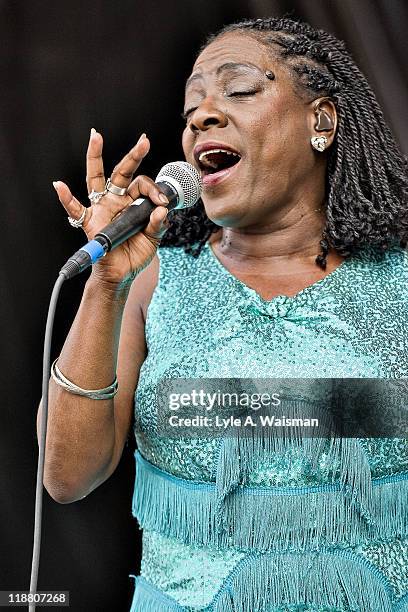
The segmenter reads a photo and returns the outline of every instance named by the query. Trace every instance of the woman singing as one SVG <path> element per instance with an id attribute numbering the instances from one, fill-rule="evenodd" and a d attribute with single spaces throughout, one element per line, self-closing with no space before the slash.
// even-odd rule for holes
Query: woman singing
<path id="1" fill-rule="evenodd" d="M 157 426 L 156 389 L 162 379 L 255 378 L 402 378 L 408 376 L 408 261 L 405 249 L 408 233 L 406 166 L 373 93 L 341 41 L 306 24 L 284 18 L 247 21 L 227 27 L 210 38 L 200 52 L 186 83 L 183 142 L 185 159 L 200 171 L 203 182 L 202 200 L 192 208 L 166 215 L 166 199 L 148 176 L 133 176 L 151 146 L 144 134 L 113 171 L 106 191 L 102 155 L 102 135 L 92 130 L 87 155 L 87 185 L 92 205 L 84 207 L 61 181 L 54 185 L 69 218 L 84 230 L 89 239 L 139 196 L 148 196 L 156 206 L 147 227 L 94 266 L 69 335 L 52 373 L 44 485 L 54 499 L 64 504 L 82 499 L 108 478 L 118 465 L 135 411 L 136 476 L 133 512 L 143 530 L 142 574 L 136 578 L 132 612 L 204 610 L 208 612 L 258 611 L 383 612 L 408 610 L 408 445 L 403 438 L 347 438 L 302 444 L 282 442 L 279 452 L 254 443 L 252 448 L 238 437 L 168 437 Z"/>

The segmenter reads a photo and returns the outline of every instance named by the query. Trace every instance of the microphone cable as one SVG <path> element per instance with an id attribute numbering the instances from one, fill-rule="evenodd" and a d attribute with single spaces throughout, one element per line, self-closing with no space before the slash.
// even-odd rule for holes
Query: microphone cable
<path id="1" fill-rule="evenodd" d="M 36 482 L 35 505 L 34 525 L 33 548 L 31 572 L 30 585 L 30 594 L 33 594 L 34 600 L 37 590 L 41 541 L 41 533 L 43 498 L 43 483 L 45 456 L 48 410 L 49 383 L 51 363 L 51 344 L 56 308 L 60 292 L 63 284 L 67 278 L 63 272 L 60 272 L 52 291 L 47 315 L 43 354 L 42 391 L 42 410 L 40 422 L 38 443 L 39 451 Z M 29 612 L 35 612 L 36 606 L 36 601 L 29 602 Z"/>

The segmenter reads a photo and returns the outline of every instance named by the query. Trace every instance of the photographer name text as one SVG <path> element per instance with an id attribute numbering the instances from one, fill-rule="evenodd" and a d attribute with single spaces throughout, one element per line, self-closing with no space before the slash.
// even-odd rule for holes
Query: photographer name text
<path id="1" fill-rule="evenodd" d="M 284 415 L 279 416 L 273 415 L 260 415 L 256 417 L 248 415 L 244 418 L 237 417 L 233 415 L 226 417 L 221 417 L 217 415 L 214 417 L 199 415 L 192 417 L 181 417 L 177 415 L 171 415 L 168 420 L 170 427 L 205 428 L 215 428 L 220 429 L 250 427 L 255 427 L 259 426 L 264 427 L 319 427 L 319 420 L 315 418 L 289 418 Z"/>

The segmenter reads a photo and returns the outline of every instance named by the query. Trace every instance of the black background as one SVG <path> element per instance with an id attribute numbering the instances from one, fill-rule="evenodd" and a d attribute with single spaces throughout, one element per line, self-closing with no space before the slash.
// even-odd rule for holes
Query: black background
<path id="1" fill-rule="evenodd" d="M 1 84 L 1 220 L 2 257 L 1 276 L 1 330 L 2 386 L 0 468 L 0 589 L 28 589 L 30 576 L 37 449 L 35 420 L 40 391 L 43 334 L 50 291 L 62 262 L 85 241 L 81 232 L 71 229 L 51 185 L 51 180 L 64 180 L 85 202 L 84 159 L 90 129 L 93 125 L 105 138 L 105 166 L 108 176 L 113 165 L 132 146 L 143 131 L 147 132 L 153 147 L 140 172 L 153 176 L 164 162 L 182 158 L 180 142 L 184 82 L 191 69 L 196 52 L 204 37 L 224 24 L 245 17 L 279 16 L 288 13 L 334 33 L 345 41 L 376 92 L 403 152 L 408 153 L 408 129 L 405 112 L 408 107 L 407 58 L 408 5 L 405 0 L 198 0 L 105 2 L 101 0 L 24 2 L 18 1 L 0 2 Z M 71 590 L 71 610 L 128 610 L 134 583 L 127 576 L 140 570 L 140 533 L 130 511 L 134 476 L 133 447 L 129 444 L 114 475 L 83 501 L 68 505 L 58 505 L 45 493 L 39 589 Z M 53 353 L 56 357 L 74 315 L 85 279 L 80 278 L 64 286 L 57 313 Z"/>

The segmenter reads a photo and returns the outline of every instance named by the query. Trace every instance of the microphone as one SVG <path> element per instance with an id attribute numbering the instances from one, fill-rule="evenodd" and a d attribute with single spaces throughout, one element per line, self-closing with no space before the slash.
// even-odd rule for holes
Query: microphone
<path id="1" fill-rule="evenodd" d="M 149 198 L 142 197 L 137 199 L 126 208 L 109 224 L 96 234 L 95 238 L 79 249 L 65 264 L 58 273 L 68 279 L 74 277 L 95 263 L 108 252 L 115 248 L 140 231 L 148 224 L 150 215 L 155 206 Z M 169 200 L 168 210 L 187 208 L 193 206 L 200 197 L 202 189 L 202 181 L 199 173 L 191 164 L 181 161 L 168 163 L 162 168 L 154 181 Z"/>

